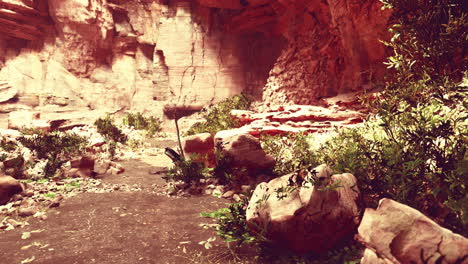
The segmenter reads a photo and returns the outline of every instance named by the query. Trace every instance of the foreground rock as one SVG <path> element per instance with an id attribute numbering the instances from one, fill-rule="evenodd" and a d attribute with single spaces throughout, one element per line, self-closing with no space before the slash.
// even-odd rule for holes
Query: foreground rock
<path id="1" fill-rule="evenodd" d="M 0 174 L 0 205 L 2 205 L 8 202 L 13 195 L 23 192 L 23 188 L 20 182 L 13 178 L 14 177 L 6 176 Z"/>
<path id="2" fill-rule="evenodd" d="M 411 263 L 467 263 L 468 259 L 468 239 L 453 233 L 449 230 L 441 227 L 430 219 L 418 211 L 410 207 L 389 199 L 382 199 L 377 209 L 366 209 L 361 223 L 358 229 L 359 233 L 358 238 L 367 248 L 361 261 L 362 264 Z"/>
<path id="3" fill-rule="evenodd" d="M 312 251 L 318 253 L 323 252 L 331 248 L 343 239 L 352 235 L 359 221 L 359 209 L 357 203 L 359 191 L 356 185 L 356 178 L 350 174 L 344 174 L 332 175 L 332 171 L 327 165 L 322 165 L 314 169 L 316 173 L 311 170 L 300 171 L 277 178 L 267 183 L 262 183 L 257 186 L 249 203 L 246 214 L 248 226 L 255 232 L 264 231 L 267 238 L 280 245 L 298 252 L 303 253 Z M 316 182 L 313 187 L 311 180 Z M 261 230 L 264 226 L 266 230 Z"/>
<path id="4" fill-rule="evenodd" d="M 187 156 L 193 156 L 193 155 L 197 156 L 200 161 L 206 160 L 209 164 L 213 164 L 215 159 L 214 154 L 214 140 L 213 136 L 209 133 L 201 133 L 195 135 L 189 136 L 184 138 L 183 142 L 183 146 L 184 152 Z"/>
<path id="5" fill-rule="evenodd" d="M 240 132 L 237 130 L 226 130 L 218 132 L 215 136 L 215 145 L 222 150 L 223 154 L 232 159 L 233 166 L 245 169 L 252 174 L 270 170 L 275 166 L 275 162 L 274 158 L 264 152 L 258 139 L 249 134 Z"/>

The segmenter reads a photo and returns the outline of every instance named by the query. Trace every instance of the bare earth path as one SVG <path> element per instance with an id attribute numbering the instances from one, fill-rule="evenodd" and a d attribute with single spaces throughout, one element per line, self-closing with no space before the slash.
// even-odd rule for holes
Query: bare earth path
<path id="1" fill-rule="evenodd" d="M 199 217 L 200 212 L 210 212 L 225 205 L 225 200 L 209 196 L 187 197 L 168 197 L 154 191 L 165 185 L 160 175 L 151 174 L 147 171 L 156 169 L 149 164 L 139 161 L 128 161 L 122 163 L 126 169 L 126 173 L 119 175 L 111 175 L 103 177 L 103 183 L 137 185 L 141 190 L 127 192 L 118 190 L 108 193 L 84 193 L 64 200 L 58 208 L 48 211 L 46 220 L 31 219 L 27 227 L 0 233 L 0 264 L 25 263 L 46 263 L 50 264 L 85 263 L 197 263 L 193 256 L 197 252 L 208 252 L 197 243 L 215 235 L 212 231 L 198 227 L 202 223 L 209 223 L 211 220 Z M 219 246 L 210 250 L 208 254 L 218 251 L 226 251 L 225 246 Z M 30 232 L 31 237 L 22 239 L 23 232 Z"/>

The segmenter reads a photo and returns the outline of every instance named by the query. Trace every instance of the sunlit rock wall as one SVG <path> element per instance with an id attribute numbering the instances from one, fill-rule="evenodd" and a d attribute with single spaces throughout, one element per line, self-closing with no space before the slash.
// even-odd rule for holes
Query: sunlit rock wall
<path id="1" fill-rule="evenodd" d="M 53 0 L 43 1 L 21 0 L 0 1 L 0 17 L 6 16 L 10 22 L 0 21 L 0 121 L 10 112 L 23 111 L 43 113 L 94 110 L 112 112 L 121 110 L 150 111 L 160 115 L 162 106 L 169 104 L 202 106 L 244 91 L 263 99 L 268 104 L 311 104 L 319 98 L 344 92 L 371 88 L 382 80 L 386 50 L 379 40 L 386 38 L 386 25 L 388 14 L 381 11 L 380 1 L 368 0 L 173 0 Z"/>
<path id="2" fill-rule="evenodd" d="M 194 1 L 108 0 L 55 0 L 31 2 L 29 7 L 19 0 L 8 0 L 23 7 L 26 13 L 12 7 L 16 15 L 26 17 L 29 12 L 37 12 L 42 21 L 39 27 L 33 20 L 22 23 L 33 25 L 42 33 L 43 37 L 16 35 L 15 31 L 0 35 L 0 82 L 8 86 L 8 96 L 15 93 L 14 98 L 0 103 L 2 118 L 9 113 L 21 111 L 36 113 L 98 110 L 104 113 L 122 110 L 145 111 L 161 114 L 161 109 L 165 104 L 206 105 L 247 90 L 260 96 L 269 72 L 285 43 L 282 38 L 271 38 L 259 32 L 241 32 L 237 34 L 226 34 L 222 20 L 230 14 L 215 8 L 203 6 Z M 11 11 L 0 5 L 0 16 L 2 10 Z M 3 94 L 0 90 L 0 100 Z"/>

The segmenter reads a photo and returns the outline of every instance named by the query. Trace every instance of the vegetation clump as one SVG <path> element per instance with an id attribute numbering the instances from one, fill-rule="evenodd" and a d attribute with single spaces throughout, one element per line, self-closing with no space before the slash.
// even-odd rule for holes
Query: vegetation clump
<path id="1" fill-rule="evenodd" d="M 296 171 L 307 165 L 317 165 L 316 156 L 309 144 L 309 136 L 303 133 L 296 134 L 279 135 L 275 136 L 265 135 L 260 138 L 262 149 L 268 154 L 275 158 L 276 164 L 273 172 L 279 176 L 285 175 Z"/>
<path id="2" fill-rule="evenodd" d="M 203 116 L 207 121 L 196 123 L 187 131 L 187 135 L 192 135 L 200 133 L 205 133 L 207 132 L 213 134 L 217 133 L 219 131 L 239 127 L 239 122 L 232 118 L 230 114 L 231 110 L 237 109 L 238 110 L 248 110 L 253 102 L 251 98 L 244 94 L 240 94 L 230 98 L 226 99 L 215 105 L 210 107 L 203 110 L 202 111 Z"/>
<path id="3" fill-rule="evenodd" d="M 2 150 L 6 152 L 12 152 L 16 150 L 18 146 L 16 142 L 9 140 L 6 138 L 0 138 L 0 150 Z"/>
<path id="4" fill-rule="evenodd" d="M 256 238 L 250 234 L 246 222 L 246 208 L 249 201 L 245 199 L 237 203 L 232 203 L 226 208 L 222 208 L 216 211 L 209 213 L 201 213 L 201 216 L 216 219 L 218 224 L 214 227 L 217 233 L 224 241 L 229 242 L 235 242 L 239 246 L 245 244 L 256 242 Z"/>
<path id="5" fill-rule="evenodd" d="M 202 179 L 208 176 L 211 170 L 205 167 L 203 163 L 197 161 L 197 157 L 193 156 L 185 159 L 180 159 L 179 161 L 175 162 L 175 164 L 166 174 L 163 178 L 167 181 L 182 181 L 187 184 L 198 183 Z"/>
<path id="6" fill-rule="evenodd" d="M 115 142 L 124 143 L 127 141 L 127 135 L 123 134 L 122 130 L 115 125 L 114 122 L 113 118 L 109 115 L 105 117 L 97 119 L 94 124 L 97 128 L 98 133 L 99 133 L 107 139 Z"/>
<path id="7" fill-rule="evenodd" d="M 146 117 L 142 113 L 138 112 L 136 113 L 128 113 L 124 116 L 123 120 L 123 124 L 135 128 L 133 129 L 142 130 L 146 130 L 146 136 L 148 137 L 152 137 L 158 133 L 161 132 L 162 128 L 161 126 L 162 122 L 161 120 L 153 116 Z"/>
<path id="8" fill-rule="evenodd" d="M 42 132 L 34 135 L 24 135 L 18 138 L 18 141 L 25 147 L 33 151 L 38 159 L 43 159 L 47 160 L 44 170 L 44 177 L 52 177 L 60 167 L 74 155 L 76 155 L 83 151 L 87 144 L 87 139 L 74 133 L 53 132 L 48 134 Z"/>

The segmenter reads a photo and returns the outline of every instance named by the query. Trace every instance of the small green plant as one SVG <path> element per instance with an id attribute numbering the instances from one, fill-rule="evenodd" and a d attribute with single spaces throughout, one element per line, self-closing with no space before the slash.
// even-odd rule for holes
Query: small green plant
<path id="1" fill-rule="evenodd" d="M 103 136 L 109 140 L 115 141 L 116 142 L 125 143 L 127 140 L 127 136 L 122 133 L 122 130 L 117 127 L 114 123 L 114 121 L 110 115 L 106 116 L 107 117 L 97 119 L 94 124 L 96 125 L 98 133 L 99 133 Z"/>
<path id="2" fill-rule="evenodd" d="M 3 150 L 7 152 L 12 152 L 16 150 L 17 148 L 17 143 L 16 143 L 13 141 L 9 140 L 5 138 L 0 138 L 0 150 Z"/>
<path id="3" fill-rule="evenodd" d="M 421 211 L 436 220 L 443 225 L 457 232 L 464 234 L 466 230 L 468 207 L 467 193 L 468 171 L 466 165 L 468 161 L 468 156 L 465 142 L 468 132 L 466 104 L 456 104 L 449 106 L 435 100 L 433 102 L 412 107 L 401 102 L 398 114 L 367 122 L 364 127 L 343 130 L 333 139 L 324 144 L 317 152 L 319 161 L 330 165 L 337 172 L 350 172 L 358 178 L 359 186 L 367 201 L 367 206 L 375 206 L 379 198 L 387 197 L 409 205 Z M 451 211 L 447 216 L 439 213 L 449 207 Z"/>
<path id="4" fill-rule="evenodd" d="M 220 145 L 217 145 L 214 152 L 215 156 L 215 167 L 213 170 L 212 177 L 216 178 L 220 184 L 226 185 L 234 183 L 242 178 L 246 173 L 246 168 L 242 168 L 233 166 L 234 162 L 232 157 L 224 153 Z"/>
<path id="5" fill-rule="evenodd" d="M 244 244 L 252 243 L 256 241 L 256 238 L 250 234 L 246 222 L 246 218 L 245 214 L 248 201 L 246 200 L 236 203 L 230 204 L 228 208 L 222 208 L 216 211 L 209 213 L 201 213 L 201 216 L 216 219 L 217 223 L 215 229 L 217 233 L 224 241 L 229 242 L 236 242 L 237 246 Z"/>
<path id="6" fill-rule="evenodd" d="M 204 178 L 209 175 L 211 170 L 205 167 L 204 164 L 196 161 L 196 157 L 192 156 L 191 158 L 186 159 L 182 159 L 175 164 L 167 173 L 163 178 L 167 181 L 182 181 L 190 185 L 192 182 L 199 182 L 199 180 Z"/>
<path id="7" fill-rule="evenodd" d="M 143 145 L 144 147 L 144 142 L 140 140 L 132 139 L 131 139 L 127 141 L 127 145 L 134 151 L 135 151 L 142 147 Z"/>
<path id="8" fill-rule="evenodd" d="M 146 130 L 146 136 L 148 137 L 152 137 L 158 133 L 162 130 L 161 126 L 162 122 L 161 120 L 153 116 L 146 117 L 142 114 L 139 112 L 135 113 L 128 113 L 124 116 L 123 120 L 123 124 L 128 126 L 133 127 L 138 130 Z"/>
<path id="9" fill-rule="evenodd" d="M 265 152 L 275 158 L 276 162 L 274 173 L 279 176 L 288 174 L 296 171 L 308 165 L 318 166 L 319 164 L 316 159 L 316 154 L 310 150 L 311 148 L 308 142 L 308 135 L 301 133 L 291 134 L 274 136 L 266 135 L 261 137 L 260 139 L 262 146 Z"/>
<path id="10" fill-rule="evenodd" d="M 57 193 L 53 192 L 47 192 L 49 193 L 42 194 L 45 198 L 54 199 L 57 195 Z"/>
<path id="11" fill-rule="evenodd" d="M 230 112 L 235 109 L 242 110 L 248 110 L 252 103 L 252 99 L 245 94 L 241 94 L 225 100 L 208 108 L 202 109 L 203 116 L 207 121 L 197 123 L 192 126 L 187 132 L 188 135 L 192 135 L 200 133 L 209 133 L 214 134 L 219 131 L 234 128 L 239 126 L 239 123 L 231 117 Z"/>
<path id="12" fill-rule="evenodd" d="M 53 132 L 48 134 L 42 133 L 26 136 L 25 134 L 17 139 L 24 147 L 28 148 L 35 153 L 38 159 L 46 159 L 47 161 L 44 171 L 45 177 L 49 177 L 54 176 L 56 171 L 68 160 L 74 155 L 78 154 L 86 147 L 87 139 L 74 133 Z"/>

